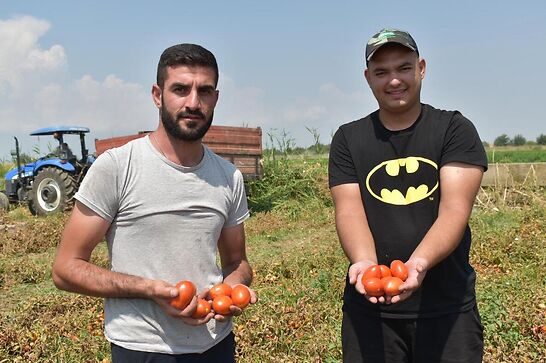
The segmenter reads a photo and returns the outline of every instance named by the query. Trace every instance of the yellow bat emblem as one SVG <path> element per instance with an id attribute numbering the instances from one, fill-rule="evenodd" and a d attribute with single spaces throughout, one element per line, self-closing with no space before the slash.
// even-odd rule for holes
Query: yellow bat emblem
<path id="1" fill-rule="evenodd" d="M 437 174 L 438 168 L 436 163 L 428 159 L 421 157 L 415 157 L 410 157 L 395 159 L 382 162 L 370 171 L 366 179 L 366 187 L 373 197 L 385 203 L 396 205 L 408 205 L 424 199 L 428 197 L 438 188 L 439 184 L 437 178 L 434 185 L 430 186 L 425 184 L 420 184 L 416 186 L 409 186 L 406 191 L 401 191 L 396 188 L 391 189 L 383 187 L 375 191 L 370 185 L 370 180 L 379 170 L 384 170 L 388 176 L 395 177 L 399 176 L 401 168 L 405 168 L 407 175 L 416 174 L 423 165 L 434 168 Z"/>

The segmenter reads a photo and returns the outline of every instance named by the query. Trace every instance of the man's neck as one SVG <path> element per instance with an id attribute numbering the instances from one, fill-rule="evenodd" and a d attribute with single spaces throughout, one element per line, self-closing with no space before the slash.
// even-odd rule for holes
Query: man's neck
<path id="1" fill-rule="evenodd" d="M 194 141 L 188 141 L 180 140 L 169 135 L 161 125 L 157 130 L 153 132 L 150 136 L 153 146 L 167 159 L 176 164 L 188 167 L 195 166 L 200 163 L 204 155 L 204 151 L 201 139 Z"/>
<path id="2" fill-rule="evenodd" d="M 422 106 L 420 102 L 411 108 L 402 112 L 390 112 L 389 110 L 381 109 L 380 107 L 379 114 L 379 118 L 384 127 L 392 131 L 397 131 L 406 129 L 412 126 L 416 122 L 420 115 Z"/>

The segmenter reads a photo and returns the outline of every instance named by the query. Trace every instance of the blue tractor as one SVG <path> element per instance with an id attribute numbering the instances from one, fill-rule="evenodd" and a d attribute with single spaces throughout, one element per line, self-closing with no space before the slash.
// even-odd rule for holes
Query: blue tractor
<path id="1" fill-rule="evenodd" d="M 90 166 L 95 160 L 94 155 L 88 153 L 85 144 L 85 134 L 89 132 L 89 128 L 77 126 L 56 126 L 38 129 L 29 135 L 34 136 L 52 135 L 59 145 L 50 153 L 33 162 L 21 166 L 19 143 L 15 136 L 15 150 L 12 154 L 16 160 L 17 166 L 5 174 L 5 182 L 6 190 L 0 193 L 0 207 L 8 208 L 9 203 L 27 203 L 32 214 L 37 215 L 47 215 L 63 211 L 72 204 L 73 197 Z M 81 159 L 73 154 L 64 139 L 65 135 L 79 135 L 81 150 Z"/>

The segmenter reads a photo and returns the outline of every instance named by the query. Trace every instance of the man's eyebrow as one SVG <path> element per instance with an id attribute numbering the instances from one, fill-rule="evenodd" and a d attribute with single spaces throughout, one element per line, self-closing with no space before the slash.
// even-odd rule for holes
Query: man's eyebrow
<path id="1" fill-rule="evenodd" d="M 188 87 L 189 85 L 188 83 L 180 82 L 173 82 L 170 86 L 170 88 L 183 87 Z"/>
<path id="2" fill-rule="evenodd" d="M 376 66 L 371 69 L 371 71 L 375 72 L 378 71 L 384 71 L 388 68 L 387 67 L 381 66 Z M 412 66 L 413 64 L 413 62 L 409 61 L 405 62 L 403 62 L 403 63 L 397 66 L 397 68 L 408 66 Z"/>

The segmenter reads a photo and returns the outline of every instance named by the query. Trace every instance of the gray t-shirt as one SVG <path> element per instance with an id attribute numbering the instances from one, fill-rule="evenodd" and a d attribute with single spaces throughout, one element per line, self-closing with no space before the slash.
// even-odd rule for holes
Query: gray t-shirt
<path id="1" fill-rule="evenodd" d="M 217 263 L 217 242 L 222 229 L 242 223 L 249 216 L 242 174 L 229 162 L 216 155 L 204 145 L 204 159 L 195 167 L 185 167 L 172 163 L 153 147 L 148 137 L 143 137 L 118 148 L 108 150 L 95 161 L 85 178 L 75 198 L 112 223 L 106 235 L 112 271 L 166 281 L 173 284 L 181 280 L 191 280 L 200 291 L 222 281 L 222 272 Z M 231 322 L 221 323 L 212 319 L 208 324 L 196 327 L 187 325 L 179 319 L 167 316 L 153 300 L 129 298 L 106 298 L 105 303 L 105 335 L 108 340 L 127 349 L 174 354 L 205 352 L 231 332 Z"/>

